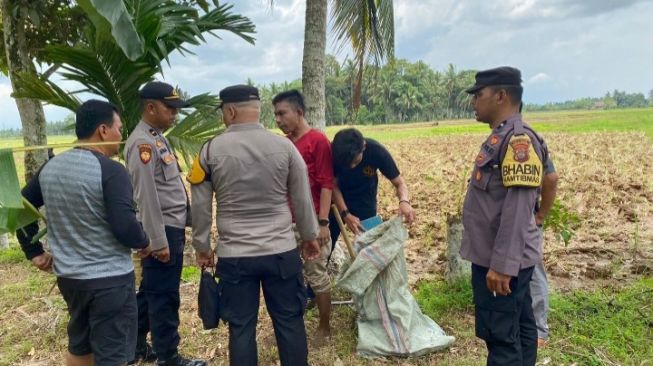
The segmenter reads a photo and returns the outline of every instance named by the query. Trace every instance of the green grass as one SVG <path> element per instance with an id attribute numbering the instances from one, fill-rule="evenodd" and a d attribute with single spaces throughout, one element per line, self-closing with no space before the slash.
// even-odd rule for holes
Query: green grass
<path id="1" fill-rule="evenodd" d="M 632 109 L 585 111 L 565 111 L 525 113 L 524 120 L 530 124 L 539 132 L 555 132 L 576 133 L 599 132 L 642 131 L 653 139 L 653 108 L 644 108 L 642 109 Z M 481 123 L 469 119 L 465 120 L 444 121 L 423 123 L 363 126 L 355 126 L 367 137 L 373 138 L 383 142 L 400 139 L 462 134 L 485 134 L 490 132 L 487 124 Z M 327 129 L 327 135 L 332 138 L 338 130 L 351 126 L 332 126 Z"/>
<path id="2" fill-rule="evenodd" d="M 25 256 L 20 247 L 18 246 L 11 246 L 8 248 L 0 250 L 0 264 L 15 264 L 20 263 L 26 260 Z"/>
<path id="3" fill-rule="evenodd" d="M 200 276 L 200 269 L 196 266 L 184 266 L 182 270 L 182 273 L 181 278 L 183 282 L 199 282 Z"/>
<path id="4" fill-rule="evenodd" d="M 473 310 L 472 299 L 472 288 L 470 279 L 464 279 L 451 284 L 441 281 L 426 281 L 420 282 L 417 286 L 415 297 L 424 313 L 435 319 L 447 317 L 450 312 L 468 312 Z"/>
<path id="5" fill-rule="evenodd" d="M 542 132 L 555 132 L 574 133 L 597 132 L 644 131 L 649 137 L 653 138 L 653 109 L 649 108 L 643 109 L 626 109 L 620 110 L 596 111 L 553 112 L 533 114 L 532 124 L 535 129 Z M 524 119 L 529 120 L 529 115 L 526 115 Z"/>
<path id="6" fill-rule="evenodd" d="M 538 358 L 540 362 L 546 359 L 553 365 L 571 364 L 592 365 L 620 364 L 625 365 L 645 365 L 653 361 L 653 349 L 651 341 L 653 337 L 653 278 L 644 278 L 626 287 L 608 287 L 590 291 L 581 290 L 563 294 L 553 294 L 551 298 L 549 320 L 551 336 L 549 345 L 539 352 Z M 426 281 L 418 284 L 415 296 L 423 312 L 431 317 L 446 329 L 450 328 L 456 331 L 457 343 L 466 343 L 474 337 L 473 324 L 465 324 L 462 320 L 466 315 L 469 319 L 473 316 L 472 291 L 470 281 L 463 281 L 449 285 L 442 281 Z M 467 364 L 468 360 L 461 360 L 453 364 Z"/>
<path id="7" fill-rule="evenodd" d="M 643 365 L 647 362 L 653 362 L 653 278 L 647 278 L 639 281 L 626 288 L 609 287 L 592 292 L 579 291 L 566 295 L 554 295 L 551 300 L 550 326 L 552 334 L 551 347 L 546 348 L 542 356 L 551 358 L 554 364 L 575 362 L 587 365 L 599 365 L 615 363 L 630 365 Z"/>

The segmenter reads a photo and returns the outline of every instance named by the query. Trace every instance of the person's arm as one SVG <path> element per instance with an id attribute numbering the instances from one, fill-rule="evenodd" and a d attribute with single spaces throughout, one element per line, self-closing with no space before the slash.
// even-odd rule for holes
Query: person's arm
<path id="1" fill-rule="evenodd" d="M 400 214 L 403 216 L 405 221 L 411 226 L 415 219 L 415 212 L 409 200 L 408 189 L 406 184 L 400 174 L 397 177 L 391 180 L 391 182 L 395 188 L 395 192 L 398 200 L 399 210 Z"/>
<path id="2" fill-rule="evenodd" d="M 143 249 L 148 247 L 149 243 L 149 239 L 136 217 L 136 213 L 134 207 L 133 192 L 131 183 L 127 172 L 121 165 L 107 158 L 100 158 L 102 177 L 103 196 L 107 214 L 107 219 L 112 233 L 121 244 L 127 247 L 135 249 Z"/>
<path id="3" fill-rule="evenodd" d="M 154 251 L 168 248 L 168 242 L 165 233 L 165 227 L 159 201 L 155 183 L 154 172 L 158 157 L 155 147 L 144 140 L 140 140 L 133 144 L 126 153 L 126 164 L 133 185 L 135 202 L 137 202 L 143 226 L 150 239 L 151 246 Z M 141 149 L 146 149 L 149 146 L 150 159 L 146 161 L 141 160 Z"/>
<path id="4" fill-rule="evenodd" d="M 16 235 L 22 250 L 27 258 L 32 262 L 32 264 L 41 270 L 50 271 L 52 264 L 52 258 L 49 253 L 45 252 L 41 241 L 32 242 L 34 238 L 39 232 L 39 227 L 38 222 L 34 222 L 16 231 Z M 41 170 L 38 171 L 21 191 L 22 196 L 37 209 L 43 206 L 44 202 L 40 185 L 39 178 Z"/>
<path id="5" fill-rule="evenodd" d="M 289 167 L 288 190 L 294 211 L 298 231 L 303 242 L 301 249 L 302 254 L 305 260 L 313 260 L 319 257 L 320 249 L 317 240 L 319 229 L 311 197 L 310 189 L 307 170 L 305 163 L 297 150 L 294 146 L 290 145 L 289 152 Z"/>
<path id="6" fill-rule="evenodd" d="M 211 250 L 210 238 L 212 222 L 212 207 L 214 194 L 213 189 L 212 182 L 204 180 L 209 171 L 204 160 L 206 145 L 200 151 L 198 156 L 195 160 L 192 168 L 193 174 L 198 173 L 197 181 L 191 181 L 191 188 L 192 240 L 192 244 L 196 252 L 196 262 L 199 267 L 209 267 L 214 265 L 213 254 Z"/>
<path id="7" fill-rule="evenodd" d="M 328 219 L 329 215 L 330 206 L 332 199 L 332 193 L 334 186 L 334 179 L 332 153 L 329 141 L 324 135 L 320 135 L 320 139 L 316 140 L 315 148 L 314 152 L 316 169 L 315 180 L 320 189 L 320 211 L 318 214 L 318 219 Z"/>
<path id="8" fill-rule="evenodd" d="M 339 188 L 338 183 L 338 179 L 334 177 L 334 180 L 332 195 L 333 202 L 336 206 L 339 212 L 342 212 L 348 209 L 344 201 L 344 199 L 342 193 Z"/>
<path id="9" fill-rule="evenodd" d="M 540 227 L 544 222 L 544 221 L 551 209 L 555 200 L 557 189 L 558 174 L 555 171 L 545 175 L 543 178 L 541 190 L 541 197 L 540 206 L 538 211 L 535 216 L 536 224 Z"/>
<path id="10" fill-rule="evenodd" d="M 288 191 L 294 212 L 297 226 L 302 240 L 312 240 L 317 238 L 318 231 L 318 225 L 312 201 L 306 165 L 301 156 L 293 145 L 291 150 L 289 148 L 290 160 L 288 183 Z"/>
<path id="11" fill-rule="evenodd" d="M 321 139 L 317 140 L 314 151 L 316 171 L 315 180 L 320 188 L 320 197 L 318 219 L 320 222 L 320 230 L 318 239 L 322 245 L 330 244 L 330 233 L 328 223 L 330 209 L 332 198 L 332 192 L 334 187 L 333 164 L 330 144 L 326 136 L 320 135 Z"/>
<path id="12" fill-rule="evenodd" d="M 348 211 L 343 195 L 339 188 L 338 183 L 338 179 L 334 178 L 333 200 L 344 223 L 356 236 L 365 230 L 363 228 L 359 218 Z"/>

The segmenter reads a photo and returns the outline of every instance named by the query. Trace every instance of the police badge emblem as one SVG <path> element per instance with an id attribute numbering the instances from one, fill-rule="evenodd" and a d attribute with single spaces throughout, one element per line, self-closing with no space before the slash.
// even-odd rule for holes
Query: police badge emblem
<path id="1" fill-rule="evenodd" d="M 513 157 L 516 162 L 523 163 L 529 160 L 529 155 L 530 139 L 526 138 L 517 138 L 510 141 L 510 145 L 513 150 Z"/>
<path id="2" fill-rule="evenodd" d="M 139 156 L 143 164 L 147 164 L 150 162 L 152 154 L 152 149 L 150 145 L 148 144 L 140 144 L 139 146 L 138 144 L 139 152 Z"/>
<path id="3" fill-rule="evenodd" d="M 500 140 L 500 136 L 498 135 L 492 135 L 489 140 L 490 145 L 496 145 Z"/>

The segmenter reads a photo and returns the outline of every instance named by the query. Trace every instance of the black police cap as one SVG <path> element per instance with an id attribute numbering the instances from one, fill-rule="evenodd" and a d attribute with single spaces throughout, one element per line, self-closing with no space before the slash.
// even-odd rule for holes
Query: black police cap
<path id="1" fill-rule="evenodd" d="M 476 83 L 471 87 L 465 90 L 468 94 L 473 94 L 485 87 L 496 85 L 517 86 L 521 86 L 521 71 L 515 68 L 507 66 L 504 66 L 478 72 L 475 76 Z"/>
<path id="2" fill-rule="evenodd" d="M 219 107 L 226 103 L 234 103 L 250 101 L 255 100 L 260 100 L 258 88 L 248 85 L 233 85 L 223 89 L 219 92 L 219 96 L 220 100 Z"/>
<path id="3" fill-rule="evenodd" d="M 189 103 L 181 98 L 174 87 L 172 85 L 162 82 L 154 81 L 146 84 L 142 87 L 139 93 L 141 99 L 149 99 L 161 101 L 168 106 L 175 108 L 184 108 L 189 106 Z"/>

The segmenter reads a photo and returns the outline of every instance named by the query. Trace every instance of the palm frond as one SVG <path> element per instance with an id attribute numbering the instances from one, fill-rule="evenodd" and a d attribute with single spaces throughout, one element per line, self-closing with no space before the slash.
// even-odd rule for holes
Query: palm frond
<path id="1" fill-rule="evenodd" d="M 366 55 L 374 60 L 377 64 L 388 58 L 392 58 L 394 54 L 394 19 L 393 2 L 389 0 L 332 0 L 331 21 L 338 50 L 350 44 L 355 54 L 356 60 L 365 59 Z"/>
<path id="2" fill-rule="evenodd" d="M 15 81 L 16 89 L 12 94 L 13 98 L 33 98 L 49 104 L 59 106 L 74 111 L 81 105 L 81 101 L 72 94 L 65 91 L 58 86 L 53 81 L 43 79 L 36 75 L 29 73 L 19 73 Z"/>
<path id="3" fill-rule="evenodd" d="M 120 1 L 90 0 L 77 0 L 77 2 L 85 12 L 93 23 L 96 29 L 102 32 L 111 33 L 116 43 L 128 58 L 133 61 L 141 57 L 144 51 L 144 45 L 139 34 L 138 34 L 130 15 L 124 3 Z"/>

